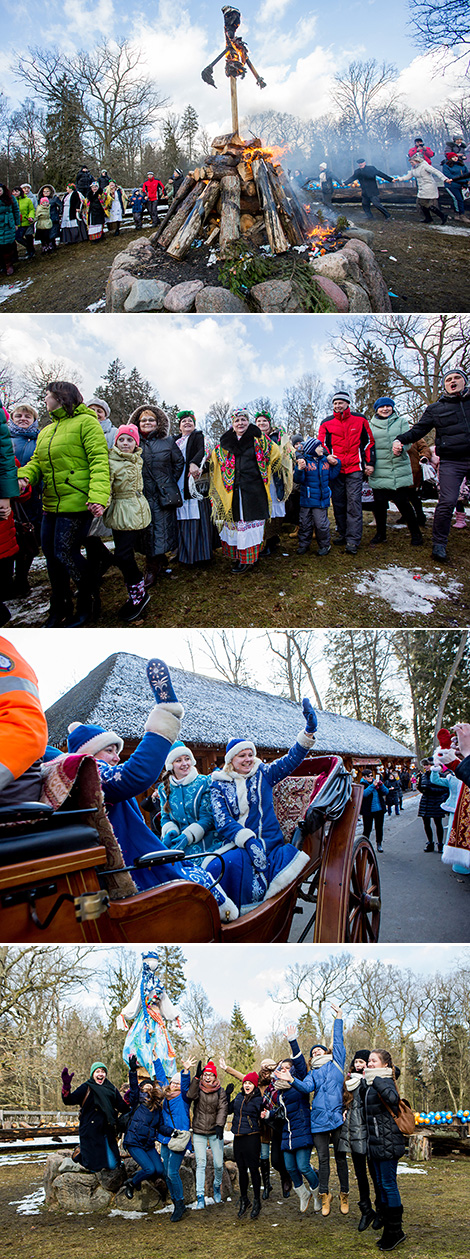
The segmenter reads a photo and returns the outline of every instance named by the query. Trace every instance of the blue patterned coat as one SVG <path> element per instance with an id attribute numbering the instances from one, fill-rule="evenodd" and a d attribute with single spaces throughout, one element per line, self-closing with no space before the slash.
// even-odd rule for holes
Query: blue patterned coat
<path id="1" fill-rule="evenodd" d="M 308 856 L 285 842 L 273 807 L 272 788 L 301 764 L 312 744 L 312 740 L 301 731 L 296 742 L 286 755 L 269 764 L 256 759 L 254 769 L 247 777 L 221 770 L 212 773 L 211 802 L 219 840 L 219 850 L 230 863 L 225 872 L 223 883 L 225 890 L 243 913 L 262 901 L 271 898 L 297 876 L 308 862 Z M 264 865 L 253 864 L 244 846 L 254 838 L 259 842 L 258 847 L 264 860 Z"/>
<path id="2" fill-rule="evenodd" d="M 161 815 L 162 821 L 161 835 L 164 846 L 188 849 L 188 855 L 204 854 L 214 851 L 220 844 L 220 839 L 215 830 L 210 793 L 210 778 L 195 771 L 194 766 L 185 779 L 178 782 L 171 776 L 169 798 L 169 812 L 164 811 L 168 801 L 163 783 L 158 786 L 158 793 L 161 805 Z"/>

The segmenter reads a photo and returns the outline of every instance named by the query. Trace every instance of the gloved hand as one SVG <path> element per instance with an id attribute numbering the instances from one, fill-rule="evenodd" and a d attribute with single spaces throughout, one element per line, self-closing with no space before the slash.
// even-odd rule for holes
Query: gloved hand
<path id="1" fill-rule="evenodd" d="M 226 1086 L 225 1090 L 227 1098 L 230 1101 L 231 1096 L 234 1090 L 234 1085 L 235 1084 L 231 1083 Z"/>
<path id="2" fill-rule="evenodd" d="M 307 734 L 314 734 L 317 728 L 318 723 L 316 713 L 309 699 L 305 697 L 302 702 L 302 708 L 306 723 L 305 730 Z"/>
<path id="3" fill-rule="evenodd" d="M 267 864 L 267 859 L 265 849 L 262 841 L 256 838 L 252 838 L 247 840 L 244 845 L 245 850 L 247 853 L 254 868 L 260 871 L 265 871 Z"/>
<path id="4" fill-rule="evenodd" d="M 137 1058 L 135 1054 L 129 1055 L 129 1071 L 133 1073 L 137 1072 Z"/>
<path id="5" fill-rule="evenodd" d="M 195 1075 L 198 1079 L 201 1077 L 202 1073 L 202 1062 L 200 1059 L 197 1064 Z"/>
<path id="6" fill-rule="evenodd" d="M 215 1133 L 216 1137 L 220 1140 L 224 1140 L 223 1139 L 224 1128 L 223 1125 L 216 1125 L 215 1129 Z"/>
<path id="7" fill-rule="evenodd" d="M 68 1069 L 64 1067 L 61 1074 L 62 1084 L 62 1092 L 65 1096 L 67 1094 L 71 1091 L 71 1083 L 75 1073 L 69 1073 Z"/>

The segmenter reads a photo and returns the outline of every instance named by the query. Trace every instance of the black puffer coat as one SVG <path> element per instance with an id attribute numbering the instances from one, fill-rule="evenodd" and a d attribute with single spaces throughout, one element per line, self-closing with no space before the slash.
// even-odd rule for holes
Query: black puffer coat
<path id="1" fill-rule="evenodd" d="M 466 460 L 470 455 L 470 389 L 465 389 L 463 393 L 451 395 L 444 393 L 438 400 L 427 407 L 419 421 L 398 437 L 404 446 L 423 438 L 434 427 L 436 432 L 436 454 L 443 460 Z"/>
<path id="2" fill-rule="evenodd" d="M 347 1138 L 352 1152 L 363 1155 L 367 1154 L 367 1127 L 364 1109 L 364 1099 L 361 1093 L 361 1087 L 359 1084 L 352 1094 L 353 1100 L 347 1112 L 344 1127 Z"/>
<path id="3" fill-rule="evenodd" d="M 446 815 L 442 810 L 441 805 L 447 798 L 449 794 L 449 786 L 445 780 L 442 786 L 431 783 L 430 770 L 422 774 L 418 780 L 418 790 L 421 794 L 421 798 L 418 811 L 418 816 L 422 818 L 438 818 L 443 819 Z"/>
<path id="4" fill-rule="evenodd" d="M 178 546 L 176 507 L 161 507 L 157 488 L 175 487 L 184 467 L 184 458 L 173 437 L 169 435 L 169 420 L 165 413 L 158 407 L 146 405 L 136 409 L 130 417 L 129 423 L 138 425 L 139 418 L 144 410 L 152 410 L 157 421 L 157 428 L 147 437 L 141 434 L 141 447 L 143 462 L 143 476 L 144 494 L 151 508 L 152 518 L 148 533 L 149 545 L 149 555 L 153 557 L 162 555 Z"/>
<path id="5" fill-rule="evenodd" d="M 260 1131 L 260 1114 L 264 1106 L 260 1090 L 256 1087 L 252 1093 L 248 1096 L 241 1090 L 229 1104 L 228 1113 L 233 1113 L 232 1130 L 232 1136 L 258 1135 Z"/>
<path id="6" fill-rule="evenodd" d="M 405 1140 L 394 1119 L 383 1103 L 386 1102 L 397 1115 L 398 1111 L 399 1095 L 393 1079 L 376 1076 L 369 1087 L 364 1080 L 360 1085 L 359 1089 L 364 1108 L 365 1121 L 367 1132 L 367 1148 L 370 1158 L 378 1160 L 395 1160 L 403 1156 L 406 1147 Z"/>
<path id="7" fill-rule="evenodd" d="M 80 1159 L 83 1165 L 91 1171 L 98 1171 L 109 1167 L 108 1146 L 117 1166 L 121 1162 L 116 1139 L 115 1127 L 108 1124 L 104 1111 L 97 1105 L 87 1081 L 63 1098 L 64 1105 L 80 1107 L 79 1131 Z M 129 1111 L 129 1107 L 122 1097 L 116 1087 L 114 1101 L 116 1116 Z"/>
<path id="8" fill-rule="evenodd" d="M 129 1072 L 130 1084 L 130 1103 L 132 1110 L 123 1143 L 126 1149 L 133 1147 L 147 1150 L 155 1147 L 155 1142 L 161 1134 L 170 1138 L 174 1127 L 168 1127 L 161 1108 L 150 1109 L 142 1098 L 137 1081 L 137 1073 Z"/>

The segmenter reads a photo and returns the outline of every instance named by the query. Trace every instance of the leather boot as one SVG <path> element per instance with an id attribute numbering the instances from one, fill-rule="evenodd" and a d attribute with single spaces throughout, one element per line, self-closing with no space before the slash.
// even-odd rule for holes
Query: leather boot
<path id="1" fill-rule="evenodd" d="M 186 1209 L 184 1199 L 179 1199 L 174 1201 L 174 1210 L 170 1218 L 170 1222 L 179 1222 L 183 1215 Z"/>
<path id="2" fill-rule="evenodd" d="M 240 1199 L 238 1213 L 237 1212 L 238 1218 L 242 1218 L 245 1214 L 248 1209 L 250 1208 L 251 1204 L 250 1200 L 246 1197 L 242 1196 Z"/>
<path id="3" fill-rule="evenodd" d="M 329 1192 L 324 1193 L 319 1194 L 322 1204 L 322 1210 L 321 1212 L 324 1217 L 329 1216 L 331 1209 L 332 1194 Z"/>
<path id="4" fill-rule="evenodd" d="M 272 1186 L 270 1182 L 270 1164 L 269 1159 L 260 1159 L 260 1166 L 263 1184 L 263 1191 L 262 1196 L 263 1200 L 267 1200 L 272 1189 Z"/>
<path id="5" fill-rule="evenodd" d="M 250 1216 L 251 1219 L 255 1219 L 259 1216 L 261 1209 L 261 1202 L 259 1197 L 255 1198 L 253 1204 Z"/>
<path id="6" fill-rule="evenodd" d="M 361 1232 L 365 1231 L 376 1219 L 376 1215 L 372 1207 L 370 1199 L 366 1200 L 360 1201 L 359 1206 L 361 1210 L 361 1218 L 358 1227 L 358 1231 Z"/>
<path id="7" fill-rule="evenodd" d="M 349 1196 L 347 1192 L 341 1191 L 340 1194 L 340 1213 L 344 1215 L 349 1214 Z"/>

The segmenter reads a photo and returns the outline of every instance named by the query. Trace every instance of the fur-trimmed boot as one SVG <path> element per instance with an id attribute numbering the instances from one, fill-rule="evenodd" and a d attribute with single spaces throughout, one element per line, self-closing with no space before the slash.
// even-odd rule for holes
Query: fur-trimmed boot
<path id="1" fill-rule="evenodd" d="M 263 1185 L 263 1191 L 262 1196 L 263 1200 L 267 1200 L 272 1190 L 272 1186 L 270 1180 L 270 1165 L 269 1158 L 260 1160 L 260 1167 Z"/>
<path id="2" fill-rule="evenodd" d="M 303 1184 L 299 1187 L 293 1186 L 294 1191 L 299 1198 L 300 1212 L 304 1213 L 308 1208 L 312 1194 L 310 1190 Z"/>
<path id="3" fill-rule="evenodd" d="M 397 1207 L 388 1207 L 384 1208 L 385 1220 L 385 1227 L 381 1238 L 377 1244 L 380 1251 L 388 1252 L 392 1250 L 407 1238 L 402 1228 L 403 1206 Z"/>

